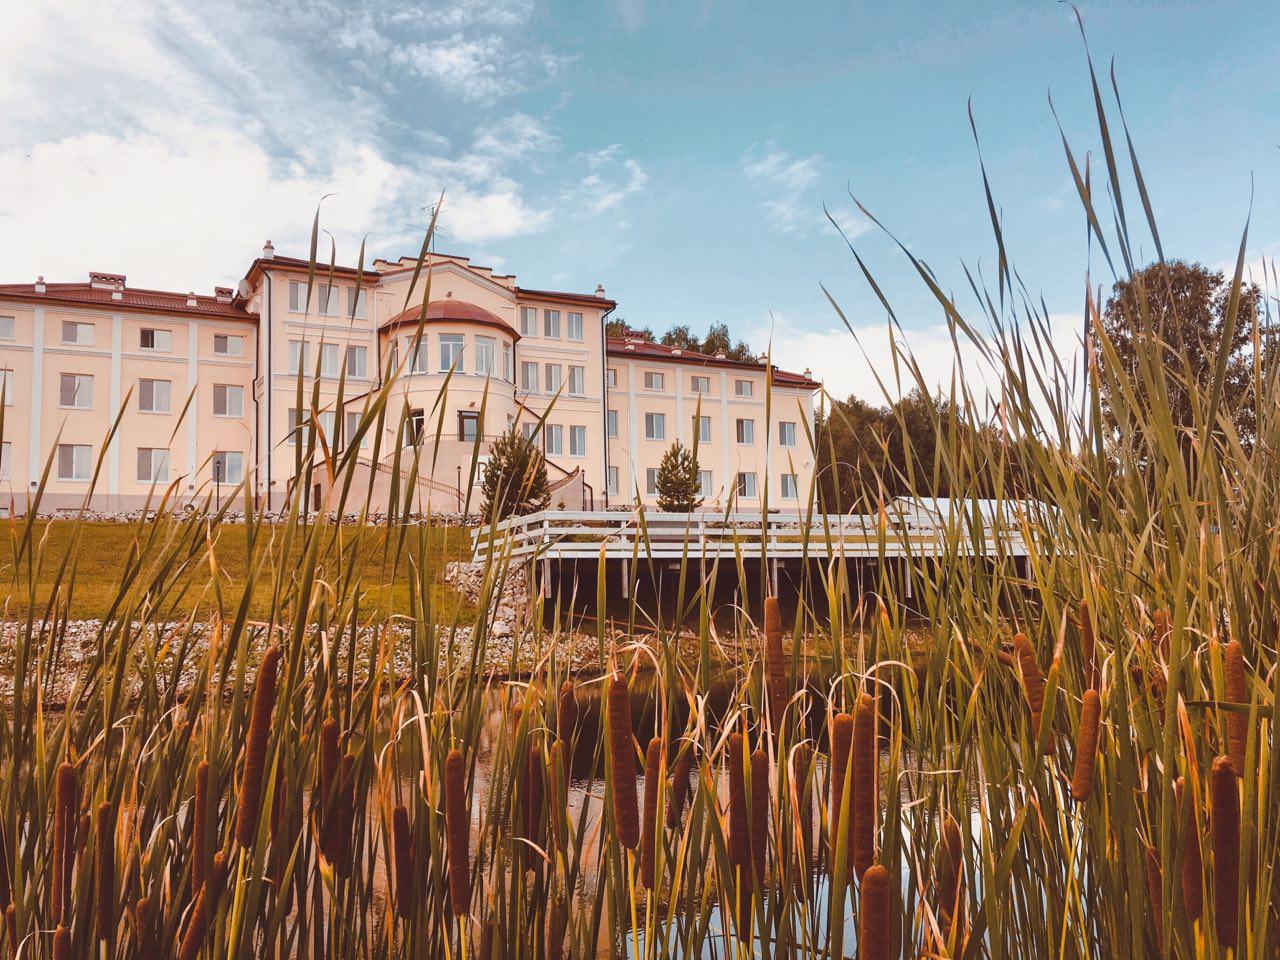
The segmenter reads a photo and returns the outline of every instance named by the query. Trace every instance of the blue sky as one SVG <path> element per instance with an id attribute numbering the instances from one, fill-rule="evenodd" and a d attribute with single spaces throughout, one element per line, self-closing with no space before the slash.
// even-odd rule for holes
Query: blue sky
<path id="1" fill-rule="evenodd" d="M 90 268 L 126 272 L 134 283 L 204 290 L 237 277 L 267 236 L 284 252 L 303 252 L 316 202 L 328 192 L 322 219 L 347 261 L 367 233 L 371 255 L 411 254 L 428 205 L 445 190 L 442 248 L 517 274 L 525 285 L 590 291 L 602 282 L 628 320 L 657 328 L 724 321 L 762 349 L 772 332 L 776 358 L 791 368 L 811 367 L 837 393 L 876 394 L 875 381 L 820 290 L 823 283 L 841 303 L 878 365 L 884 360 L 883 314 L 822 210 L 828 205 L 876 272 L 931 375 L 944 379 L 950 362 L 938 311 L 891 242 L 855 213 L 848 187 L 956 290 L 963 289 L 962 262 L 992 270 L 995 255 L 965 104 L 970 98 L 1015 265 L 1066 331 L 1077 329 L 1087 260 L 1082 221 L 1048 102 L 1049 90 L 1076 150 L 1098 149 L 1083 46 L 1070 7 L 1057 2 L 936 4 L 551 3 L 532 0 L 376 3 L 288 0 L 263 7 L 241 0 L 205 4 L 75 1 L 23 6 L 0 43 L 0 256 L 6 280 L 82 278 Z M 1280 252 L 1280 55 L 1280 14 L 1273 3 L 1082 3 L 1093 58 L 1104 72 L 1112 56 L 1168 253 L 1217 265 L 1233 258 L 1255 184 L 1250 261 Z"/>

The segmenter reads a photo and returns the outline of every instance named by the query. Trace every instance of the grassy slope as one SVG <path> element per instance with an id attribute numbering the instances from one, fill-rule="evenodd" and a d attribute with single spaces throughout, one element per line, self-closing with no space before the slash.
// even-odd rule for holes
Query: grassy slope
<path id="1" fill-rule="evenodd" d="M 99 618 L 106 615 L 118 591 L 125 560 L 140 532 L 136 525 L 116 523 L 82 523 L 79 543 L 71 554 L 75 566 L 74 591 L 69 599 L 71 619 Z M 409 613 L 410 593 L 406 577 L 414 575 L 403 561 L 396 563 L 396 541 L 388 545 L 386 528 L 346 526 L 341 529 L 345 551 L 358 558 L 357 572 L 365 598 L 361 605 L 372 614 Z M 463 528 L 443 528 L 428 530 L 429 548 L 421 554 L 431 562 L 426 574 L 432 585 L 432 598 L 440 618 L 447 622 L 465 601 L 442 581 L 445 562 L 469 556 L 469 533 Z M 38 521 L 33 537 L 40 545 L 41 561 L 34 574 L 36 612 L 43 611 L 71 542 L 73 526 L 70 520 Z M 237 601 L 244 586 L 248 564 L 245 526 L 225 524 L 211 533 L 219 586 L 224 596 Z M 210 615 L 218 606 L 208 552 L 190 561 L 178 580 L 182 587 L 167 598 L 174 616 Z M 0 582 L 9 617 L 25 613 L 29 603 L 29 576 L 25 561 L 16 573 L 14 560 L 23 534 L 23 520 L 13 520 L 0 553 Z M 297 547 L 286 551 L 266 527 L 255 549 L 270 552 L 261 570 L 296 570 L 299 560 Z M 266 576 L 254 584 L 250 618 L 265 619 L 271 607 L 273 584 Z"/>

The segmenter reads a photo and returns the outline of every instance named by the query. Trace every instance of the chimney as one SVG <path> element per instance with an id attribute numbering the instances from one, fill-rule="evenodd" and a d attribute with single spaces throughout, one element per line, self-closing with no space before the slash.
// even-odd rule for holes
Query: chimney
<path id="1" fill-rule="evenodd" d="M 605 299 L 605 289 L 602 284 L 598 284 L 595 292 L 595 296 L 601 299 Z"/>
<path id="2" fill-rule="evenodd" d="M 96 271 L 90 271 L 89 278 L 91 287 L 97 289 L 106 289 L 116 291 L 123 291 L 126 281 L 126 276 Z"/>
<path id="3" fill-rule="evenodd" d="M 42 293 L 46 292 L 46 284 L 43 275 L 39 275 L 33 290 L 37 293 Z"/>
<path id="4" fill-rule="evenodd" d="M 718 359 L 723 360 L 727 359 L 727 355 L 725 351 L 721 350 L 716 353 L 715 356 Z"/>
<path id="5" fill-rule="evenodd" d="M 263 247 L 261 259 L 270 260 L 274 258 L 275 250 L 271 240 L 267 240 Z"/>
<path id="6" fill-rule="evenodd" d="M 812 372 L 810 368 L 806 367 L 803 373 L 804 376 L 809 379 L 812 379 Z"/>
<path id="7" fill-rule="evenodd" d="M 218 286 L 214 288 L 215 297 L 219 303 L 231 303 L 233 296 L 233 290 L 229 287 Z"/>
<path id="8" fill-rule="evenodd" d="M 198 305 L 198 302 L 194 290 L 188 293 L 186 300 L 186 306 L 190 307 L 194 307 Z"/>

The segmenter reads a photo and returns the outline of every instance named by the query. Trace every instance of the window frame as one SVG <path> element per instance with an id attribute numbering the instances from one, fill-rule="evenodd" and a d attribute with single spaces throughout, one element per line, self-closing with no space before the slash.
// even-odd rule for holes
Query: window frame
<path id="1" fill-rule="evenodd" d="M 543 336 L 547 339 L 562 339 L 561 334 L 561 311 L 557 309 L 544 308 L 543 313 Z"/>
<path id="2" fill-rule="evenodd" d="M 708 376 L 698 375 L 692 375 L 690 379 L 690 392 L 695 395 L 710 395 L 711 391 L 710 387 L 712 379 Z M 705 389 L 700 388 L 700 385 L 705 385 Z"/>
<path id="3" fill-rule="evenodd" d="M 543 423 L 543 447 L 545 455 L 560 457 L 564 456 L 564 441 L 563 426 L 559 424 Z"/>
<path id="4" fill-rule="evenodd" d="M 343 364 L 347 379 L 368 379 L 368 347 L 361 344 L 346 344 L 343 356 Z M 359 370 L 353 370 L 353 361 L 359 357 L 359 364 L 354 364 Z"/>
<path id="5" fill-rule="evenodd" d="M 65 482 L 75 482 L 79 483 L 90 482 L 92 478 L 92 446 L 87 444 L 75 444 L 59 443 L 57 447 L 57 480 Z M 69 475 L 64 475 L 62 471 L 63 463 L 62 453 L 65 449 L 71 452 L 72 461 L 71 466 L 73 472 Z M 84 451 L 84 475 L 76 474 L 76 468 L 81 465 L 77 462 L 77 451 Z"/>
<path id="6" fill-rule="evenodd" d="M 96 341 L 96 326 L 93 322 L 83 321 L 65 321 L 61 321 L 60 341 L 63 345 L 84 346 L 94 346 Z M 88 340 L 80 340 L 80 330 L 89 330 Z M 67 339 L 68 328 L 73 328 L 76 332 L 73 339 Z"/>
<path id="7" fill-rule="evenodd" d="M 575 458 L 585 458 L 587 455 L 587 431 L 585 425 L 569 425 L 569 451 L 568 456 Z M 575 452 L 577 447 L 581 448 Z M 580 439 L 580 443 L 575 441 Z"/>
<path id="8" fill-rule="evenodd" d="M 755 435 L 754 430 L 755 422 L 754 418 L 741 418 L 736 418 L 735 429 L 736 442 L 738 445 L 755 446 Z"/>
<path id="9" fill-rule="evenodd" d="M 138 447 L 135 459 L 135 469 L 138 483 L 154 484 L 159 483 L 167 483 L 169 479 L 170 451 L 166 448 Z M 148 476 L 142 476 L 140 468 L 144 451 L 147 455 L 148 471 Z M 156 476 L 156 454 L 160 454 L 161 466 L 160 475 Z"/>
<path id="10" fill-rule="evenodd" d="M 496 375 L 497 349 L 497 337 L 476 335 L 473 339 L 474 343 L 474 374 L 492 377 Z"/>
<path id="11" fill-rule="evenodd" d="M 645 439 L 655 441 L 666 441 L 665 424 L 665 413 L 661 412 L 645 412 Z M 656 433 L 651 431 L 652 425 L 660 428 Z M 651 422 L 651 418 L 655 418 Z"/>
<path id="12" fill-rule="evenodd" d="M 173 338 L 172 330 L 165 328 L 144 327 L 139 330 L 139 350 L 158 353 L 172 353 L 172 342 Z M 166 346 L 159 346 L 154 343 L 157 335 L 163 335 L 166 341 Z M 151 346 L 146 345 L 144 341 L 149 333 L 153 341 Z"/>
<path id="13" fill-rule="evenodd" d="M 464 356 L 466 341 L 465 335 L 452 333 L 437 334 L 439 368 L 438 373 L 448 373 L 451 369 L 456 373 L 465 373 L 465 361 Z M 446 362 L 446 350 L 450 356 Z"/>
<path id="14" fill-rule="evenodd" d="M 584 339 L 584 328 L 583 313 L 570 311 L 566 313 L 566 339 L 577 342 L 582 342 Z"/>
<path id="15" fill-rule="evenodd" d="M 210 479 L 216 486 L 234 486 L 242 482 L 244 474 L 244 456 L 242 451 L 214 450 L 210 460 Z M 220 480 L 216 467 L 220 459 L 223 466 Z M 237 467 L 234 478 L 229 468 L 233 461 Z M 236 457 L 235 461 L 230 460 L 231 457 Z"/>
<path id="16" fill-rule="evenodd" d="M 643 384 L 645 390 L 660 392 L 665 390 L 665 372 L 661 371 L 644 371 Z M 652 379 L 656 379 L 657 386 L 650 385 Z"/>
<path id="17" fill-rule="evenodd" d="M 576 397 L 586 397 L 585 380 L 586 367 L 583 365 L 568 365 L 569 374 L 568 379 L 568 395 Z M 576 389 L 574 382 L 576 378 L 578 382 Z"/>
<path id="18" fill-rule="evenodd" d="M 535 394 L 540 392 L 541 374 L 541 364 L 536 361 L 521 361 L 520 381 L 522 390 L 529 394 Z M 528 377 L 532 370 L 532 378 Z"/>
<path id="19" fill-rule="evenodd" d="M 793 421 L 778 421 L 778 443 L 780 447 L 789 448 L 793 448 L 796 446 L 797 424 Z"/>
<path id="20" fill-rule="evenodd" d="M 142 413 L 163 415 L 172 413 L 172 381 L 153 378 L 139 378 L 138 385 L 138 411 Z M 157 384 L 163 384 L 165 389 L 163 390 L 165 403 L 162 409 L 155 406 L 156 388 Z M 152 406 L 148 407 L 143 406 L 144 393 L 148 389 L 150 390 Z"/>
<path id="21" fill-rule="evenodd" d="M 245 337 L 239 335 L 227 334 L 219 334 L 215 333 L 213 336 L 213 353 L 215 356 L 244 357 L 244 351 Z M 218 347 L 219 340 L 225 341 L 228 349 L 220 351 Z M 232 343 L 237 343 L 240 348 L 236 351 L 229 350 Z"/>
<path id="22" fill-rule="evenodd" d="M 618 439 L 618 409 L 606 409 L 605 425 L 606 439 Z"/>
<path id="23" fill-rule="evenodd" d="M 753 471 L 738 471 L 735 482 L 735 487 L 738 499 L 759 499 L 758 494 L 758 485 L 756 473 Z M 750 490 L 745 490 L 747 480 L 750 481 Z"/>
<path id="24" fill-rule="evenodd" d="M 70 410 L 93 410 L 93 375 L 70 372 L 60 372 L 59 377 L 59 408 Z M 69 403 L 65 401 L 65 384 L 68 378 L 73 378 L 75 382 L 72 392 L 73 402 Z M 82 389 L 82 381 L 87 381 L 87 391 Z M 87 398 L 84 403 L 78 402 L 83 394 Z"/>
<path id="25" fill-rule="evenodd" d="M 460 442 L 473 443 L 483 441 L 484 436 L 480 421 L 479 411 L 471 410 L 459 410 L 457 414 L 458 420 L 458 438 Z M 474 432 L 472 436 L 466 436 L 466 423 L 471 423 Z"/>
<path id="26" fill-rule="evenodd" d="M 539 323 L 538 308 L 530 306 L 520 306 L 520 330 L 522 337 L 538 338 L 539 334 Z"/>
<path id="27" fill-rule="evenodd" d="M 747 379 L 735 379 L 734 394 L 736 398 L 749 399 L 754 398 L 754 381 Z M 747 389 L 743 392 L 743 386 Z"/>

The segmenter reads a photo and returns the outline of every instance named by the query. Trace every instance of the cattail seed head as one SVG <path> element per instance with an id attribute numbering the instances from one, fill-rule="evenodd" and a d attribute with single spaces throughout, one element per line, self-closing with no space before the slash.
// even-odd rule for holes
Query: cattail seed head
<path id="1" fill-rule="evenodd" d="M 751 846 L 750 841 L 750 820 L 745 772 L 745 746 L 742 734 L 733 732 L 728 739 L 726 747 L 727 752 L 729 824 L 728 850 L 730 864 L 739 870 L 742 883 L 750 883 Z"/>
<path id="2" fill-rule="evenodd" d="M 829 841 L 831 846 L 830 859 L 833 870 L 838 859 L 840 831 L 845 830 L 846 840 L 844 851 L 847 875 L 852 873 L 849 841 L 852 837 L 852 826 L 849 815 L 852 803 L 845 804 L 846 793 L 852 801 L 853 785 L 848 783 L 853 740 L 854 718 L 852 714 L 840 713 L 833 717 L 831 725 L 830 746 L 831 751 L 830 766 L 830 806 Z"/>
<path id="3" fill-rule="evenodd" d="M 557 724 L 556 731 L 559 738 L 570 741 L 575 733 L 578 719 L 578 705 L 574 686 L 568 679 L 561 684 L 557 705 Z"/>
<path id="4" fill-rule="evenodd" d="M 1224 947 L 1235 947 L 1237 942 L 1237 922 L 1239 897 L 1240 824 L 1239 789 L 1232 760 L 1225 756 L 1219 756 L 1213 762 L 1211 777 L 1211 822 L 1213 854 L 1214 921 L 1219 943 Z"/>
<path id="5" fill-rule="evenodd" d="M 1223 657 L 1226 700 L 1234 703 L 1249 705 L 1250 699 L 1243 652 L 1239 641 L 1233 639 L 1226 646 Z M 1235 766 L 1238 775 L 1243 776 L 1248 735 L 1249 716 L 1229 710 L 1226 715 L 1227 754 Z"/>
<path id="6" fill-rule="evenodd" d="M 1031 720 L 1033 740 L 1038 738 L 1041 726 L 1044 701 L 1044 677 L 1029 639 L 1024 633 L 1017 633 L 1013 639 L 1018 659 Z M 1051 736 L 1046 743 L 1045 751 L 1046 755 L 1053 753 L 1053 742 Z"/>
<path id="7" fill-rule="evenodd" d="M 960 904 L 964 881 L 964 841 L 960 826 L 953 816 L 948 814 L 942 825 L 935 878 L 938 910 L 946 928 L 960 916 Z"/>
<path id="8" fill-rule="evenodd" d="M 545 960 L 563 960 L 565 953 L 564 948 L 565 930 L 568 912 L 567 904 L 559 897 L 555 897 L 548 912 L 545 933 Z"/>
<path id="9" fill-rule="evenodd" d="M 208 840 L 211 835 L 207 823 L 210 766 L 208 761 L 201 761 L 196 770 L 196 789 L 193 804 L 191 858 L 191 885 L 194 896 L 203 884 L 208 863 Z"/>
<path id="10" fill-rule="evenodd" d="M 565 850 L 567 841 L 567 826 L 569 814 L 567 807 L 567 793 L 566 744 L 564 740 L 558 739 L 551 745 L 548 761 L 548 781 L 550 789 L 550 797 L 548 803 L 553 831 L 553 840 L 557 850 Z"/>
<path id="11" fill-rule="evenodd" d="M 1077 739 L 1077 746 L 1072 781 L 1072 796 L 1078 802 L 1085 802 L 1092 793 L 1094 785 L 1100 728 L 1100 698 L 1097 690 L 1091 688 L 1085 691 L 1082 704 Z"/>
<path id="12" fill-rule="evenodd" d="M 350 875 L 352 867 L 352 835 L 355 823 L 356 757 L 352 752 L 346 752 L 339 765 L 335 787 L 336 793 L 333 815 L 330 819 L 330 834 L 329 847 L 333 853 L 332 862 L 337 875 L 344 878 Z"/>
<path id="13" fill-rule="evenodd" d="M 623 847 L 634 850 L 640 841 L 638 799 L 631 719 L 631 707 L 629 687 L 621 677 L 615 675 L 609 685 L 607 699 L 610 756 L 613 779 L 613 812 L 618 841 Z"/>
<path id="14" fill-rule="evenodd" d="M 395 901 L 397 916 L 406 920 L 412 917 L 415 898 L 413 867 L 413 841 L 407 808 L 402 804 L 397 804 L 393 811 L 392 823 L 394 872 L 395 878 Z"/>
<path id="15" fill-rule="evenodd" d="M 1179 823 L 1182 853 L 1180 882 L 1183 905 L 1189 922 L 1194 922 L 1200 918 L 1203 908 L 1203 869 L 1201 843 L 1196 807 L 1196 799 L 1192 792 L 1186 789 L 1184 778 L 1179 776 L 1175 784 L 1175 794 L 1179 808 Z"/>
<path id="16" fill-rule="evenodd" d="M 116 928 L 115 905 L 115 812 L 112 803 L 102 802 L 97 809 L 96 827 L 95 870 L 96 925 L 98 939 L 110 941 Z"/>
<path id="17" fill-rule="evenodd" d="M 55 930 L 53 941 L 53 960 L 71 960 L 71 936 L 70 931 L 67 927 L 60 925 Z"/>
<path id="18" fill-rule="evenodd" d="M 644 796 L 641 837 L 641 882 L 645 889 L 652 891 L 656 889 L 656 849 L 658 841 L 658 807 L 662 776 L 662 760 L 663 744 L 661 738 L 655 737 L 650 740 L 646 751 Z"/>
<path id="19" fill-rule="evenodd" d="M 152 955 L 151 946 L 152 908 L 150 899 L 144 896 L 136 901 L 134 913 L 135 935 L 137 943 L 139 960 L 151 960 Z"/>
<path id="20" fill-rule="evenodd" d="M 1098 689 L 1098 680 L 1096 662 L 1096 644 L 1090 610 L 1087 600 L 1082 599 L 1078 605 L 1080 650 L 1084 675 L 1084 682 L 1086 689 Z"/>
<path id="21" fill-rule="evenodd" d="M 267 650 L 262 659 L 256 680 L 252 708 L 246 742 L 238 805 L 236 840 L 241 847 L 250 848 L 254 845 L 259 820 L 266 758 L 277 691 L 277 677 L 281 652 L 279 646 L 273 645 Z"/>
<path id="22" fill-rule="evenodd" d="M 448 841 L 448 876 L 452 911 L 456 917 L 469 914 L 471 893 L 469 851 L 470 817 L 466 794 L 466 772 L 462 754 L 457 748 L 451 750 L 446 758 L 444 783 L 446 830 Z"/>
<path id="23" fill-rule="evenodd" d="M 541 844 L 544 809 L 544 782 L 543 778 L 544 762 L 541 747 L 535 744 L 530 748 L 527 756 L 524 783 L 524 837 L 534 844 Z"/>
<path id="24" fill-rule="evenodd" d="M 852 794 L 851 843 L 853 864 L 856 875 L 860 878 L 875 860 L 875 835 L 878 819 L 876 720 L 874 703 L 869 694 L 861 694 L 858 699 L 854 721 L 852 756 Z"/>
<path id="25" fill-rule="evenodd" d="M 795 891 L 798 897 L 804 898 L 808 895 L 810 874 L 813 861 L 813 802 L 810 778 L 813 762 L 813 747 L 807 742 L 798 745 L 794 752 L 791 772 L 796 828 L 799 839 L 796 851 Z"/>
<path id="26" fill-rule="evenodd" d="M 891 945 L 890 900 L 890 880 L 888 870 L 880 864 L 873 864 L 866 870 L 861 879 L 858 948 L 858 960 L 889 960 Z"/>
<path id="27" fill-rule="evenodd" d="M 1157 848 L 1148 843 L 1145 852 L 1145 863 L 1148 897 L 1158 955 L 1163 956 L 1163 921 L 1162 892 L 1163 885 L 1162 866 Z"/>
<path id="28" fill-rule="evenodd" d="M 336 720 L 330 718 L 325 720 L 321 726 L 319 756 L 319 776 L 320 802 L 322 811 L 331 799 L 331 793 L 340 760 L 340 730 Z"/>
<path id="29" fill-rule="evenodd" d="M 217 901 L 222 891 L 227 875 L 227 866 L 225 856 L 221 851 L 213 856 L 211 868 L 190 915 L 178 950 L 178 960 L 197 960 L 203 945 L 217 908 Z"/>
<path id="30" fill-rule="evenodd" d="M 755 883 L 759 885 L 763 885 L 766 872 L 770 822 L 770 782 L 768 757 L 763 749 L 757 748 L 751 755 L 751 847 L 752 865 Z"/>
<path id="31" fill-rule="evenodd" d="M 62 922 L 69 914 L 76 841 L 78 794 L 77 772 L 73 765 L 64 761 L 57 769 L 55 783 L 53 874 L 51 914 L 56 924 Z"/>
<path id="32" fill-rule="evenodd" d="M 679 745 L 672 773 L 672 788 L 671 795 L 667 808 L 667 819 L 670 826 L 675 827 L 679 825 L 690 794 L 691 778 L 694 756 L 694 745 L 692 741 L 685 741 Z"/>
<path id="33" fill-rule="evenodd" d="M 767 597 L 764 603 L 766 684 L 772 729 L 776 731 L 781 729 L 783 716 L 788 697 L 788 687 L 786 671 L 786 663 L 783 650 L 781 615 L 776 597 Z"/>

